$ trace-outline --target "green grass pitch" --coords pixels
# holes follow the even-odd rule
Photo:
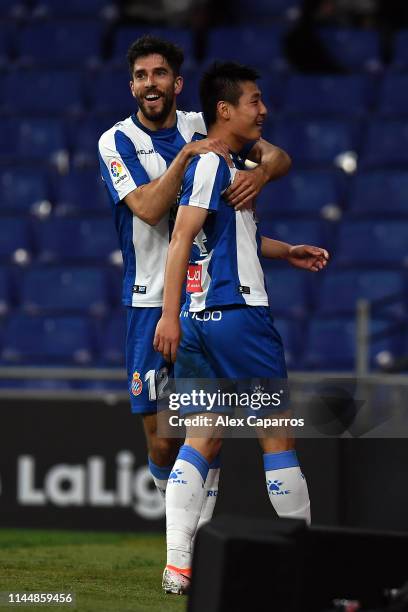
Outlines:
[[[27,605],[23,606],[0,606],[0,610],[44,610],[90,612],[169,612],[186,610],[186,597],[165,595],[161,589],[161,578],[165,557],[165,541],[162,535],[148,534],[109,533],[0,529],[0,592],[74,592],[76,596],[76,607]]]

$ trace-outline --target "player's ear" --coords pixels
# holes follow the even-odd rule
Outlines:
[[[135,82],[131,81],[129,83],[132,96],[135,98],[136,97],[135,94],[134,87],[134,83]]]
[[[183,77],[179,76],[177,76],[174,83],[174,91],[176,95],[180,94],[182,90],[184,81],[183,82]]]
[[[224,101],[219,101],[217,104],[217,112],[221,118],[225,120],[226,121],[228,121],[230,117],[230,108],[228,103]]]

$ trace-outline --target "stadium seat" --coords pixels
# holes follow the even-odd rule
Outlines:
[[[112,15],[112,11],[116,2],[113,0],[88,0],[84,2],[81,0],[71,0],[68,3],[64,0],[39,0],[36,5],[34,11],[34,17],[60,18],[89,17],[108,17]]]
[[[367,173],[361,173],[356,176],[352,185],[349,204],[349,211],[355,215],[366,216],[385,215],[388,219],[391,215],[398,216],[408,216],[408,177],[406,172],[400,171],[379,171]]]
[[[10,279],[9,268],[2,266],[0,269],[0,318],[9,312],[12,306],[12,296],[10,283]]]
[[[71,70],[50,71],[46,70],[27,70],[23,71],[13,71],[5,78],[4,111],[24,114],[79,114],[83,108],[81,84],[81,76],[79,72]]]
[[[43,201],[49,201],[49,188],[46,173],[41,169],[30,166],[16,168],[16,166],[12,166],[0,170],[0,213],[28,212],[33,211],[33,206]]]
[[[363,146],[360,162],[360,169],[373,168],[378,168],[390,166],[399,166],[408,164],[408,125],[406,121],[376,119],[370,123],[364,147]]]
[[[324,240],[324,230],[320,221],[297,221],[293,220],[277,219],[265,217],[265,219],[260,218],[260,230],[262,235],[293,244],[313,244],[317,246],[325,247]]]
[[[351,370],[355,367],[356,351],[355,320],[350,318],[313,318],[310,323],[308,337],[306,344],[306,352],[304,358],[304,364],[307,368],[321,370]],[[370,344],[370,362],[373,367],[377,366],[378,355],[383,351],[393,351],[393,339],[386,337]],[[376,333],[389,327],[389,321],[378,319],[371,322],[370,333]]]
[[[23,276],[20,297],[21,308],[28,314],[54,314],[69,313],[90,314],[99,317],[107,313],[109,307],[107,286],[104,269],[100,268],[72,267],[52,267],[31,266]]]
[[[197,70],[183,70],[184,83],[182,91],[177,100],[177,105],[180,110],[200,112],[201,108],[201,104],[199,96],[199,83],[201,76]]]
[[[103,329],[99,340],[99,344],[102,362],[113,367],[118,366],[124,367],[125,363],[125,349],[126,327],[126,310],[123,308],[119,308],[107,317],[106,324]]]
[[[0,140],[0,162],[14,164],[17,160],[17,141],[15,137],[16,133],[18,130],[18,124],[15,118],[0,117],[0,132],[3,136]]]
[[[287,366],[292,369],[297,369],[301,363],[302,357],[302,352],[304,347],[303,336],[304,336],[302,326],[305,325],[297,320],[278,317],[274,317],[274,325],[282,338]]]
[[[257,214],[262,218],[269,216],[297,216],[302,215],[309,218],[319,216],[327,205],[340,205],[335,173],[328,171],[297,171],[292,171],[285,177],[277,181],[268,183],[262,190],[257,199]]]
[[[408,221],[367,221],[345,221],[340,225],[336,263],[343,265],[374,265],[384,267],[392,265],[407,265],[408,261],[407,243],[408,227]]]
[[[405,70],[408,66],[408,29],[402,29],[395,32],[394,35],[394,45],[392,67],[398,70]]]
[[[7,262],[26,263],[30,257],[32,250],[30,232],[28,220],[19,216],[13,217],[1,217],[1,229],[2,237],[0,241],[0,261]]]
[[[18,33],[18,45],[19,63],[24,66],[69,67],[75,68],[98,65],[100,61],[102,34],[102,26],[98,21],[82,20],[57,20],[59,21],[30,22]]]
[[[336,120],[317,120],[284,119],[276,122],[273,132],[273,142],[287,151],[294,161],[305,166],[321,166],[332,167],[338,155],[348,151],[355,151],[357,143],[356,125],[351,122]]]
[[[305,273],[302,271],[291,269],[282,269],[268,262],[266,265],[264,260],[263,264],[270,308],[273,316],[284,317],[288,317],[305,318],[308,313],[310,306],[310,291]]]
[[[313,76],[300,74],[289,77],[284,106],[285,113],[314,116],[336,115],[351,116],[361,115],[367,110],[367,82],[365,77],[359,75]]]
[[[385,75],[381,86],[377,111],[382,115],[391,116],[404,116],[408,114],[408,75],[404,74],[398,74],[390,73]]]
[[[38,258],[41,263],[77,261],[81,260],[98,263],[107,262],[109,258],[119,247],[118,239],[113,222],[110,218],[101,218],[86,217],[82,218],[51,218],[34,224],[34,233],[38,254]]]
[[[93,113],[107,113],[116,114],[118,120],[126,117],[136,110],[136,105],[135,101],[132,97],[129,85],[129,74],[124,63],[123,69],[105,69],[92,74],[87,80],[88,98]]]
[[[380,308],[374,306],[370,309],[377,314],[381,312],[391,316],[402,318],[407,315],[406,296],[406,281],[401,271],[389,270],[351,270],[341,271],[328,269],[323,277],[321,289],[316,300],[317,313],[323,316],[346,315],[352,315],[356,314],[357,299],[365,299],[371,302],[395,295],[400,297],[395,303],[384,305]]]
[[[35,160],[44,163],[57,161],[59,155],[66,153],[66,145],[65,134],[61,123],[56,119],[47,119],[25,119],[19,122],[16,131],[15,137],[17,141],[17,153],[21,161],[31,161]]]
[[[350,71],[365,70],[374,71],[379,69],[382,65],[379,32],[371,30],[334,28],[321,28],[319,31],[319,36],[329,52],[339,65]]]
[[[67,126],[70,136],[69,140],[72,153],[73,166],[79,168],[91,165],[95,166],[99,165],[98,154],[98,141],[103,132],[110,128],[119,120],[125,118],[115,115],[104,115],[102,116],[89,118],[76,121],[67,122]],[[129,116],[133,110],[130,103],[130,107]]]
[[[62,176],[56,176],[54,180],[55,183],[54,192],[55,214],[59,216],[86,213],[110,214],[110,209],[109,202],[105,187],[100,175],[99,169],[93,168],[78,170],[73,170],[67,174]]]
[[[179,28],[153,27],[149,26],[140,26],[134,27],[126,26],[122,26],[117,29],[115,37],[113,59],[114,63],[121,66],[125,66],[127,61],[126,56],[129,47],[136,39],[145,34],[150,34],[164,38],[178,45],[183,49],[184,55],[184,61],[183,68],[191,67],[195,63],[194,58],[193,39],[191,30]]]
[[[93,340],[90,322],[86,317],[48,317],[44,316],[34,317],[20,313],[11,316],[5,328],[1,359],[3,363],[29,364],[33,365],[37,364],[54,366],[68,364],[88,364],[92,360],[93,352]]]
[[[285,62],[281,42],[282,28],[276,25],[267,27],[259,26],[240,26],[218,27],[213,28],[209,32],[205,63],[209,63],[215,60],[231,60],[261,68],[281,68]]]

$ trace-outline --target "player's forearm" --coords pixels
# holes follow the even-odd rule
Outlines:
[[[174,319],[178,319],[180,312],[180,304],[183,285],[186,277],[192,241],[189,237],[182,237],[174,234],[169,247],[166,266],[164,288],[163,311],[163,317]]]
[[[250,160],[259,164],[252,172],[259,173],[264,183],[265,184],[286,175],[289,171],[292,163],[288,154],[283,150],[271,144],[266,141],[262,140],[253,147],[248,157]]]
[[[184,173],[191,158],[191,156],[187,150],[183,148],[178,154],[162,176],[144,185],[142,185],[126,196],[125,201],[134,214],[147,223],[151,225],[156,225],[175,203],[183,180]]]
[[[261,252],[264,257],[268,258],[281,259],[285,259],[289,256],[290,250],[292,245],[287,243],[269,238],[262,236],[261,239]]]

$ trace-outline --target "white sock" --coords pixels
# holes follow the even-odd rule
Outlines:
[[[166,491],[168,480],[170,474],[173,466],[159,467],[148,456],[148,461],[151,474],[157,489],[160,493],[164,500]]]
[[[183,445],[180,449],[179,453],[168,480],[166,495],[167,556],[167,566],[183,569],[191,569],[192,545],[192,538],[195,533],[203,504],[205,492],[204,486],[209,470],[209,463],[197,450],[188,445]]]
[[[267,489],[270,500],[279,517],[283,517],[304,519],[309,525],[311,521],[310,502],[307,485],[305,478],[301,472],[295,449],[278,453],[266,453],[263,455]]]
[[[218,455],[209,466],[209,470],[204,487],[204,499],[196,531],[193,536],[192,541],[192,550],[194,546],[196,534],[199,528],[207,523],[211,520],[217,499],[218,493],[218,488],[220,472],[220,455]]]

